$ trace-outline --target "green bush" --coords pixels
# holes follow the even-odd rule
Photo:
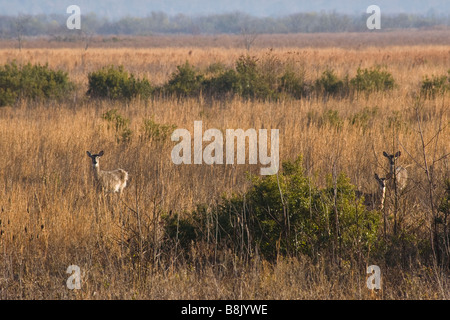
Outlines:
[[[241,55],[235,63],[235,69],[227,69],[222,65],[216,64],[209,67],[208,71],[213,71],[212,77],[203,80],[204,92],[210,96],[217,98],[227,96],[238,95],[246,99],[276,99],[278,94],[278,89],[274,80],[275,76],[264,71],[257,58],[247,55]],[[268,67],[266,63],[265,70]]]
[[[0,67],[0,106],[11,105],[15,103],[19,98],[36,100],[41,99],[64,99],[74,88],[74,84],[69,81],[67,73],[61,70],[55,71],[49,69],[47,64],[43,66],[39,65],[32,65],[29,63],[19,68],[14,62]]]
[[[215,98],[219,98],[233,95],[240,91],[239,90],[240,86],[239,81],[239,77],[236,71],[232,69],[227,69],[229,70],[224,70],[209,79],[204,80],[203,84],[204,92],[210,96]]]
[[[186,61],[184,65],[177,66],[177,71],[172,74],[168,82],[164,87],[163,90],[169,93],[178,95],[179,96],[188,97],[197,96],[201,93],[203,84],[204,76],[200,74],[198,70],[187,61]]]
[[[321,114],[315,110],[309,111],[307,114],[307,122],[308,126],[315,125],[321,127],[327,126],[338,130],[342,129],[344,123],[344,119],[340,116],[338,111],[333,109],[327,109]]]
[[[299,99],[307,95],[308,91],[303,75],[300,75],[291,70],[286,70],[280,80],[280,85],[279,90],[297,99]]]
[[[355,254],[364,256],[376,242],[380,223],[380,216],[378,212],[367,211],[361,200],[356,198],[355,188],[343,174],[339,176],[336,182],[336,192],[330,177],[327,188],[319,189],[310,178],[306,177],[299,157],[295,162],[284,162],[282,171],[279,175],[251,178],[251,188],[243,194],[224,198],[208,213],[204,210],[195,210],[189,219],[184,219],[180,226],[186,231],[183,237],[189,235],[189,241],[204,241],[204,230],[215,230],[210,233],[210,237],[217,235],[215,241],[237,252],[257,250],[263,257],[270,260],[280,255],[306,254],[314,258],[321,254],[327,254],[338,247],[342,258],[347,259],[356,258]],[[174,237],[174,221],[172,219],[167,233]],[[335,223],[337,212],[339,223]]]
[[[235,69],[227,69],[223,64],[217,63],[211,65],[206,69],[207,75],[203,74],[187,62],[183,65],[177,67],[177,71],[173,73],[167,84],[162,87],[163,91],[181,96],[198,96],[201,92],[206,95],[216,98],[231,96],[236,94],[247,99],[273,99],[278,97],[278,90],[277,86],[272,84],[273,76],[265,74],[261,69],[256,58],[248,56],[240,56],[236,63]]]
[[[433,98],[438,94],[443,94],[448,90],[450,89],[450,69],[449,71],[449,77],[445,76],[446,75],[438,76],[437,76],[432,75],[431,80],[427,75],[422,82],[421,87],[421,94],[427,98]]]
[[[378,66],[371,69],[364,69],[358,68],[356,76],[350,80],[351,85],[359,92],[364,91],[369,93],[373,92],[391,90],[394,88],[395,82],[393,77],[390,73],[386,71],[382,71],[380,67]]]
[[[173,131],[176,127],[175,125],[161,124],[157,123],[152,119],[144,119],[142,129],[143,127],[143,137],[148,140],[158,142],[163,142],[167,140],[172,133]]]
[[[111,109],[102,115],[103,120],[108,121],[108,129],[114,129],[115,135],[116,135],[116,139],[118,143],[123,142],[127,142],[131,139],[132,131],[129,127],[130,119],[126,118],[119,114],[117,109]]]
[[[207,240],[207,229],[204,227],[208,224],[207,217],[207,210],[205,205],[198,205],[192,213],[187,213],[183,216],[177,213],[170,215],[165,214],[161,217],[165,223],[165,231],[168,238],[178,242],[182,248],[187,249],[192,242]]]
[[[322,74],[320,78],[316,80],[314,85],[315,89],[318,94],[333,95],[339,95],[337,94],[343,95],[348,92],[348,79],[341,80],[335,73],[334,70],[326,69]]]
[[[447,230],[450,224],[450,221],[448,221],[450,216],[450,178],[448,178],[444,181],[445,185],[445,191],[442,197],[439,202],[437,222],[443,224],[444,230]],[[447,236],[446,243],[447,247],[450,243],[448,238]]]
[[[271,84],[267,80],[268,77],[265,76],[258,67],[258,60],[254,57],[247,55],[246,56],[243,55],[239,57],[236,63],[236,68],[238,84],[235,87],[239,95],[245,98],[264,99],[269,99],[276,98],[276,91],[271,88]]]
[[[224,64],[220,62],[213,62],[215,63],[211,63],[206,69],[206,74],[211,74],[216,75],[221,74],[228,70]]]
[[[375,118],[378,113],[378,107],[374,107],[370,108],[369,107],[365,107],[362,111],[356,113],[348,119],[350,124],[364,129],[365,130],[371,126],[372,125]]]
[[[139,80],[135,78],[133,74],[129,75],[127,71],[124,70],[123,66],[116,67],[112,65],[111,66],[105,67],[97,71],[89,73],[88,77],[89,87],[87,94],[92,97],[98,98],[121,99],[130,99],[135,97],[139,97],[143,99],[148,99],[151,95],[153,90],[148,80],[146,79]]]

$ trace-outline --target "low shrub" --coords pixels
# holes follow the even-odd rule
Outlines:
[[[236,62],[236,68],[238,84],[235,86],[239,95],[245,98],[260,99],[272,99],[276,98],[277,91],[272,88],[270,82],[266,80],[271,77],[265,76],[258,66],[258,59],[255,58],[248,55],[242,55]]]
[[[131,139],[132,131],[129,127],[130,120],[120,115],[117,109],[111,109],[102,115],[103,120],[107,121],[108,125],[108,129],[113,129],[118,143],[123,142],[127,142]]]
[[[186,244],[205,240],[205,230],[211,230],[209,237],[216,237],[213,241],[227,247],[237,253],[258,251],[265,259],[273,260],[279,255],[287,255],[306,254],[313,258],[319,255],[330,253],[338,247],[343,259],[356,259],[355,254],[362,258],[376,242],[380,224],[380,214],[375,211],[368,211],[361,201],[355,194],[355,188],[342,173],[334,184],[330,176],[328,186],[322,189],[317,187],[310,178],[306,177],[299,157],[296,161],[284,163],[282,172],[278,175],[251,178],[251,188],[243,194],[224,198],[208,212],[202,205],[203,210],[196,210],[186,218],[179,220],[176,226],[176,218],[167,220],[167,233],[172,240],[176,236]],[[180,233],[176,234],[177,227]]]
[[[291,70],[286,70],[280,80],[280,85],[279,90],[284,93],[294,98],[299,99],[307,95],[308,93],[308,86],[305,81],[303,75],[298,74]]]
[[[204,93],[212,97],[216,98],[227,97],[232,96],[240,91],[239,75],[237,73],[234,69],[227,69],[229,70],[224,70],[209,79],[204,80],[203,85],[204,89]]]
[[[187,61],[186,61],[184,65],[177,66],[177,70],[171,76],[167,84],[163,87],[163,91],[179,96],[188,97],[197,96],[201,93],[203,85],[204,76],[200,74],[198,70]]]
[[[351,84],[357,92],[363,92],[363,91],[368,93],[382,91],[391,90],[394,88],[395,82],[392,74],[387,71],[383,70],[378,66],[370,69],[364,69],[358,68],[356,76],[350,80]]]
[[[29,63],[20,67],[14,62],[0,66],[0,106],[11,105],[15,103],[18,99],[30,99],[34,100],[43,99],[61,99],[66,98],[74,88],[74,84],[69,81],[67,72],[59,70],[55,71],[48,68],[48,64],[44,65],[32,65]]]
[[[168,140],[173,131],[176,127],[175,125],[165,124],[160,124],[154,121],[154,119],[144,119],[142,127],[143,131],[143,138],[150,141],[160,142],[164,142]]]
[[[365,130],[373,125],[374,120],[378,113],[378,107],[374,107],[370,108],[366,107],[361,110],[361,111],[356,113],[349,118],[349,123],[354,126],[362,128],[364,130]]]
[[[437,76],[433,75],[430,79],[427,75],[422,82],[421,87],[421,93],[424,97],[429,98],[433,98],[438,94],[443,94],[448,90],[450,90],[450,69],[449,71],[449,75],[448,77],[444,75],[440,76]]]
[[[148,80],[146,79],[136,79],[133,74],[129,75],[127,71],[124,70],[123,66],[116,67],[111,65],[94,72],[89,73],[88,77],[89,87],[87,94],[91,97],[96,98],[123,99],[131,99],[135,97],[139,97],[143,99],[148,99],[151,95],[153,90]]]
[[[343,79],[345,80],[339,79],[334,70],[330,69],[326,69],[322,74],[315,82],[314,87],[317,94],[322,95],[340,95],[342,96],[348,93],[348,78]]]

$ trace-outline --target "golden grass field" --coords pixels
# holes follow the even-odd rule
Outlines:
[[[369,68],[381,64],[391,72],[398,86],[392,91],[346,98],[283,99],[279,101],[247,101],[236,97],[229,101],[156,97],[147,101],[134,100],[130,102],[90,100],[85,97],[88,73],[110,64],[123,65],[126,70],[142,78],[145,75],[154,85],[165,83],[177,66],[187,61],[204,71],[211,63],[220,62],[231,67],[240,55],[248,53],[236,42],[222,37],[228,46],[212,45],[209,42],[196,46],[193,40],[178,47],[173,43],[167,46],[143,47],[137,44],[123,47],[100,47],[95,41],[86,51],[82,43],[69,49],[52,45],[47,48],[42,40],[40,45],[28,40],[20,52],[8,41],[0,50],[0,65],[16,60],[18,63],[47,63],[51,69],[61,69],[78,85],[71,100],[61,103],[20,101],[18,105],[0,108],[0,299],[449,299],[450,279],[448,270],[417,258],[389,268],[378,261],[366,263],[381,265],[383,288],[376,294],[366,288],[366,270],[344,262],[337,267],[324,256],[314,261],[306,257],[279,257],[275,263],[256,258],[244,264],[232,252],[221,252],[220,267],[205,258],[215,249],[204,244],[192,244],[190,256],[195,263],[182,262],[177,256],[161,257],[169,251],[160,249],[165,245],[161,215],[172,212],[189,213],[199,202],[212,207],[222,195],[245,191],[249,184],[245,174],[248,170],[256,175],[259,171],[259,165],[174,165],[169,155],[175,143],[143,140],[142,120],[154,118],[155,123],[172,124],[193,132],[194,120],[203,120],[203,128],[280,129],[280,161],[293,160],[301,154],[307,175],[325,185],[325,176],[332,173],[334,165],[338,172],[345,172],[353,184],[367,193],[376,189],[373,173],[386,174],[388,167],[382,152],[402,150],[401,165],[406,166],[410,177],[399,214],[400,227],[406,233],[428,240],[432,225],[427,201],[426,176],[417,163],[424,163],[414,99],[425,75],[443,75],[450,69],[450,45],[443,43],[421,43],[422,39],[432,32],[418,33],[416,40],[408,33],[408,43],[398,42],[387,33],[390,40],[380,42],[367,40],[360,47],[350,43],[334,47],[325,41],[321,45],[296,46],[293,40],[278,46],[264,45],[263,42],[250,50],[249,54],[264,60],[269,54],[282,62],[291,62],[297,70],[305,70],[307,79],[316,79],[329,66],[341,76],[354,76],[358,67]],[[425,142],[431,142],[425,151],[428,162],[450,152],[449,93],[422,101],[418,113]],[[130,181],[123,194],[123,203],[116,198],[106,201],[94,191],[90,159],[86,156],[86,150],[97,153],[102,149],[101,169],[123,168],[130,173]],[[129,143],[117,143],[115,133],[102,118],[103,112],[114,109],[130,120],[130,129],[134,132]],[[446,157],[433,166],[437,195],[443,195],[445,178],[449,178],[449,163]],[[343,123],[339,131],[331,125],[320,125],[312,115],[336,109]],[[82,289],[68,290],[66,283],[68,265],[78,265],[82,273]],[[366,127],[352,125],[350,119],[364,110],[377,110]],[[319,35],[333,43],[346,35]],[[281,40],[265,36],[260,39],[277,45]],[[438,31],[448,40],[449,32]]]

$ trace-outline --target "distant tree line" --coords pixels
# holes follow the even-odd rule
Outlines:
[[[116,20],[112,20],[98,16],[93,13],[81,15],[81,28],[84,33],[103,35],[138,35],[167,34],[219,34],[264,33],[268,34],[275,33],[304,33],[327,32],[357,32],[368,31],[365,23],[370,14],[352,15],[342,14],[334,12],[323,12],[297,13],[280,17],[256,17],[240,12],[199,16],[191,16],[180,14],[172,16],[162,12],[153,12],[146,17],[141,18],[135,17],[126,17]],[[15,38],[23,36],[35,36],[48,35],[52,36],[67,35],[75,31],[66,29],[66,21],[69,15],[60,14],[37,15],[0,16],[0,38]],[[450,26],[450,14],[429,14],[425,15],[403,14],[396,15],[382,15],[381,29],[425,28],[439,26]]]

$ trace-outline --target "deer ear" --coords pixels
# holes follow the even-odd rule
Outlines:
[[[104,152],[105,151],[101,151],[98,155],[99,156],[103,156]]]
[[[389,158],[389,156],[384,150],[383,155],[388,158]]]
[[[91,157],[91,153],[88,151],[86,151],[87,155],[90,157]]]
[[[395,155],[395,157],[397,157],[401,156],[401,151],[398,151]]]

